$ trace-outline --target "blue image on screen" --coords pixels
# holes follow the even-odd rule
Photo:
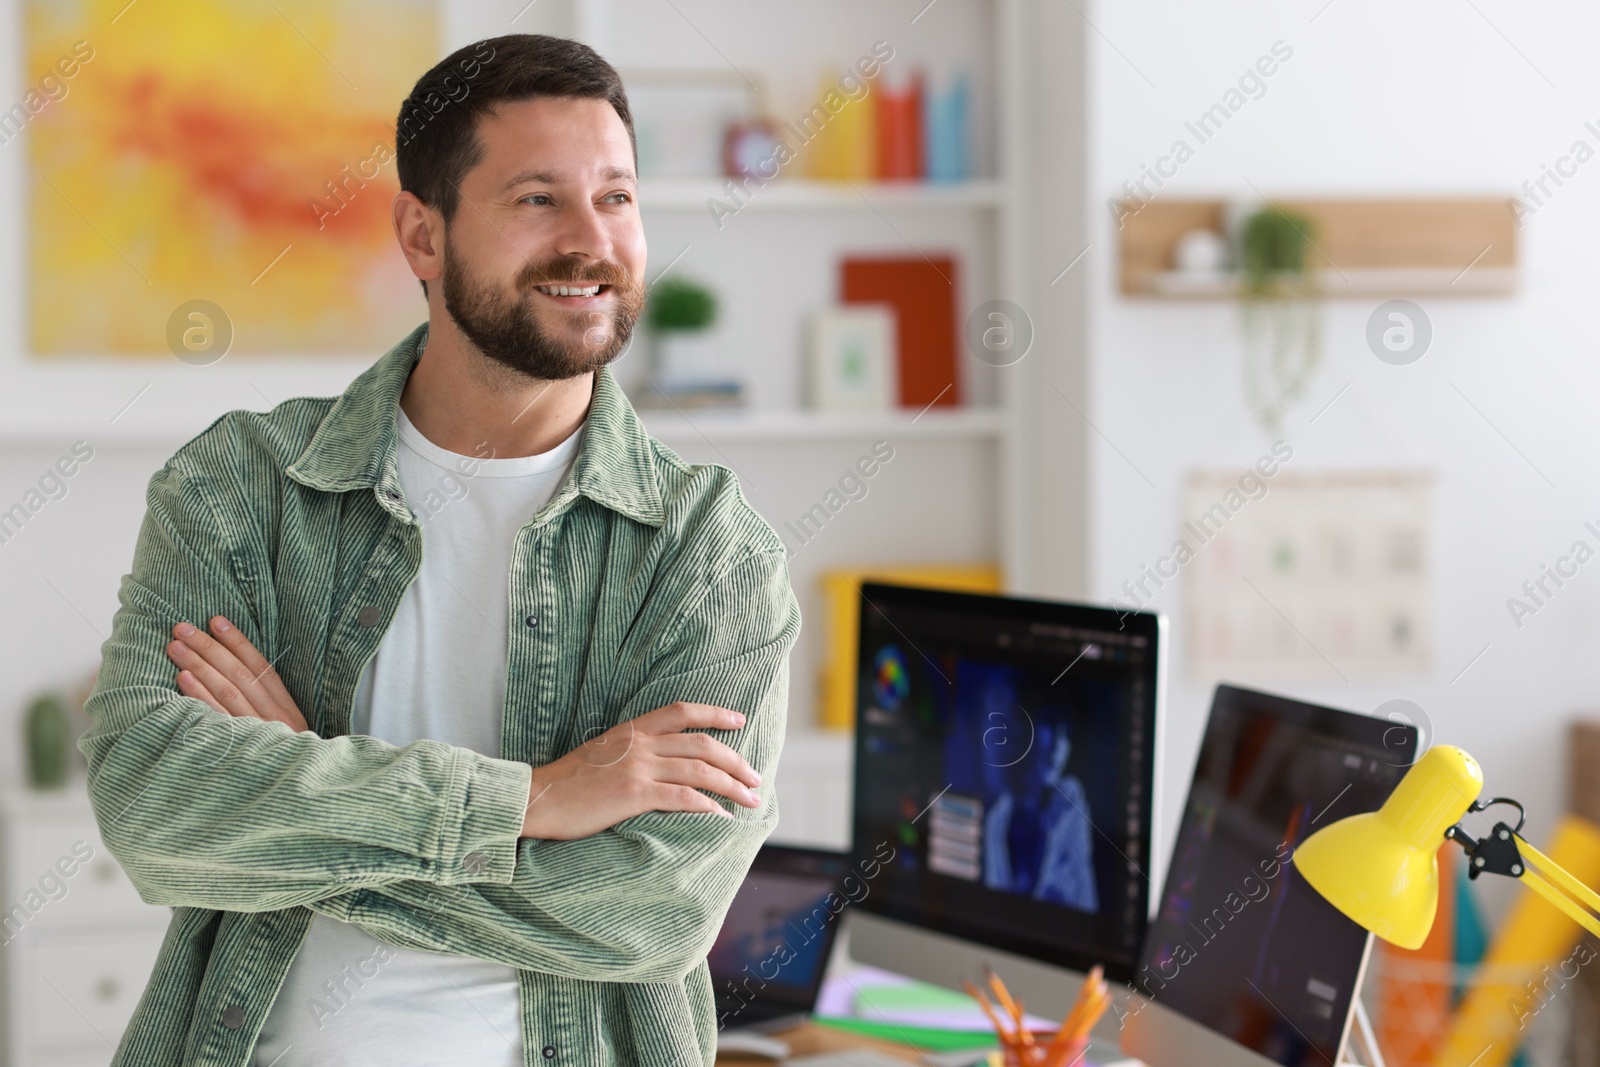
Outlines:
[[[1095,727],[1093,715],[1074,715],[1068,691],[1049,693],[1016,667],[953,657],[954,685],[942,688],[946,724],[944,762],[952,793],[978,798],[984,807],[980,835],[981,883],[990,888],[1098,915],[1103,894],[1095,862],[1095,812],[1110,818],[1116,766],[1114,735]],[[1099,779],[1098,789],[1085,784],[1085,775]]]

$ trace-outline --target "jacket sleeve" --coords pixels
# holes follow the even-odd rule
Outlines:
[[[649,982],[679,979],[705,958],[755,854],[778,821],[775,770],[785,734],[790,655],[801,621],[782,551],[762,552],[736,564],[664,630],[663,645],[641,687],[626,702],[620,722],[681,699],[744,711],[747,723],[737,730],[707,730],[739,752],[762,777],[760,807],[748,808],[711,793],[733,819],[694,812],[645,812],[591,836],[566,841],[523,839],[511,884],[437,886],[415,881],[389,884],[312,904],[312,909],[357,924],[379,939],[406,947],[471,956],[556,975],[591,981]]]
[[[510,882],[531,780],[531,767],[428,739],[401,748],[366,736],[323,737],[277,722],[225,715],[176,689],[176,669],[164,653],[177,620],[198,624],[221,612],[258,636],[260,617],[251,603],[262,582],[248,580],[201,474],[174,459],[152,477],[131,571],[120,584],[119,604],[94,686],[85,706],[92,723],[78,743],[88,762],[88,791],[102,838],[147,903],[249,912],[284,909],[366,886],[411,880],[442,885]]]

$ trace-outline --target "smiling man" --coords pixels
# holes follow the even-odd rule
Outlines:
[[[268,412],[230,411],[181,448],[149,482],[146,514],[88,708],[89,791],[105,842],[147,902],[175,908],[161,956],[113,1061],[114,1067],[344,1067],[348,1065],[711,1064],[717,1032],[706,956],[739,883],[778,816],[772,781],[785,730],[789,655],[801,624],[779,537],[746,502],[727,468],[690,465],[647,435],[608,366],[624,351],[643,304],[646,246],[636,197],[636,155],[629,106],[616,72],[588,47],[565,39],[517,34],[465,47],[422,76],[399,113],[394,234],[427,299],[428,318],[336,397],[291,399]]]

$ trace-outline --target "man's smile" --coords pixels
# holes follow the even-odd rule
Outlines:
[[[611,297],[612,286],[604,283],[589,283],[585,284],[548,284],[532,286],[534,291],[562,306],[577,309],[600,306]]]

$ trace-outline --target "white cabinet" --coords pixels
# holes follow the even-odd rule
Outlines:
[[[81,780],[54,794],[14,790],[0,793],[0,976],[0,1067],[86,1067],[107,1065],[145,987],[172,914],[170,909],[146,904],[103,844]]]
[[[780,821],[770,837],[774,843],[847,850],[850,846],[854,756],[853,734],[810,730],[791,730],[785,741],[776,778]]]

